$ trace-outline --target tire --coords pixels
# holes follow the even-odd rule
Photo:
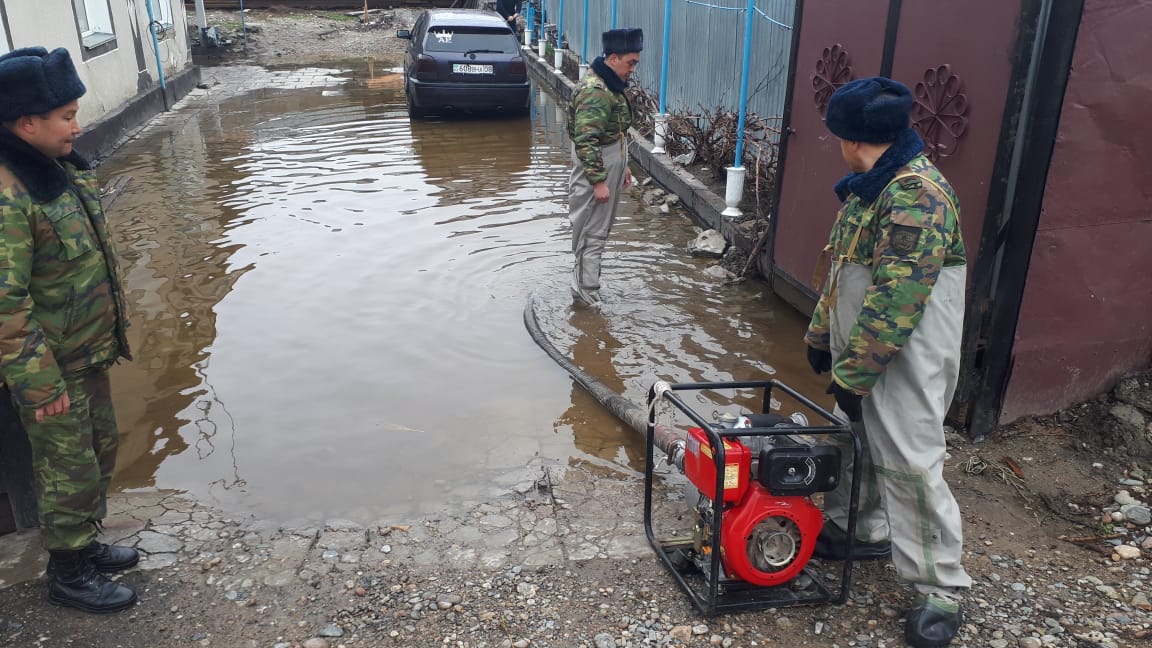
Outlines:
[[[411,92],[406,88],[405,94],[406,96],[407,111],[410,119],[422,118],[427,114],[425,109],[414,104]]]

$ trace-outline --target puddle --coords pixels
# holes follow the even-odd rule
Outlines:
[[[567,293],[570,252],[566,189],[570,161],[562,112],[546,94],[535,98],[531,117],[409,121],[394,70],[328,66],[285,74],[274,86],[187,107],[188,119],[173,119],[128,143],[100,168],[102,178],[125,172],[135,179],[113,212],[134,319],[131,335],[136,361],[115,368],[114,382],[123,442],[116,488],[175,488],[224,508],[262,517],[373,520],[389,514],[405,515],[503,491],[532,462],[599,465],[608,473],[634,474],[642,469],[643,443],[577,387],[532,341],[521,322],[524,305],[533,290],[543,294],[542,324],[582,367],[642,405],[651,380],[700,381],[778,377],[810,393],[825,384],[807,371],[801,338],[807,321],[757,282],[725,287],[704,273],[712,261],[692,258],[683,250],[696,233],[686,215],[652,213],[633,195],[624,201],[605,260],[603,314],[571,310]],[[313,79],[282,88],[295,77]]]

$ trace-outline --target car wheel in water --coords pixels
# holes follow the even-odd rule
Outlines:
[[[406,93],[407,111],[410,118],[420,118],[425,116],[426,112],[424,108],[415,105],[410,94]]]

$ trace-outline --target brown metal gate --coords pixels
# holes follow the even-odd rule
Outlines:
[[[831,187],[847,171],[840,157],[837,139],[825,129],[822,115],[829,93],[849,80],[877,75],[890,76],[913,88],[917,102],[914,117],[930,153],[961,197],[964,234],[973,258],[978,247],[1013,69],[1013,56],[1020,28],[1021,0],[924,1],[864,0],[851,3],[805,2],[797,53],[796,88],[792,98],[787,160],[783,175],[775,242],[774,279],[790,285],[794,305],[810,311],[814,292],[809,284],[817,255],[824,244],[838,204]]]
[[[786,113],[788,137],[782,162],[780,190],[769,266],[774,290],[804,313],[812,312],[816,297],[811,275],[839,204],[831,187],[846,171],[836,139],[825,129],[822,114],[834,89],[853,79],[877,75],[893,77],[911,87],[916,99],[913,122],[927,143],[927,151],[955,187],[961,200],[962,226],[968,250],[970,293],[958,414],[973,436],[982,437],[994,426],[1011,369],[1011,344],[1023,288],[1002,270],[1026,276],[1039,207],[1035,196],[1022,191],[1046,176],[1051,148],[1033,145],[1054,133],[1052,115],[1042,103],[1063,90],[1068,71],[1060,67],[1070,52],[1058,45],[1074,39],[1080,2],[1061,4],[1052,0],[972,0],[962,3],[945,0],[861,0],[851,3],[806,2],[798,8],[793,84]],[[994,331],[996,336],[996,358],[985,357]],[[975,422],[968,405],[975,401],[982,411]]]

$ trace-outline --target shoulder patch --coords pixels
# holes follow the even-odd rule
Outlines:
[[[918,177],[907,177],[899,179],[899,183],[900,187],[905,190],[920,189],[923,185],[923,181]]]
[[[906,255],[911,253],[917,248],[920,238],[922,232],[922,228],[905,225],[893,225],[890,240],[890,247],[893,252],[900,255]]]

